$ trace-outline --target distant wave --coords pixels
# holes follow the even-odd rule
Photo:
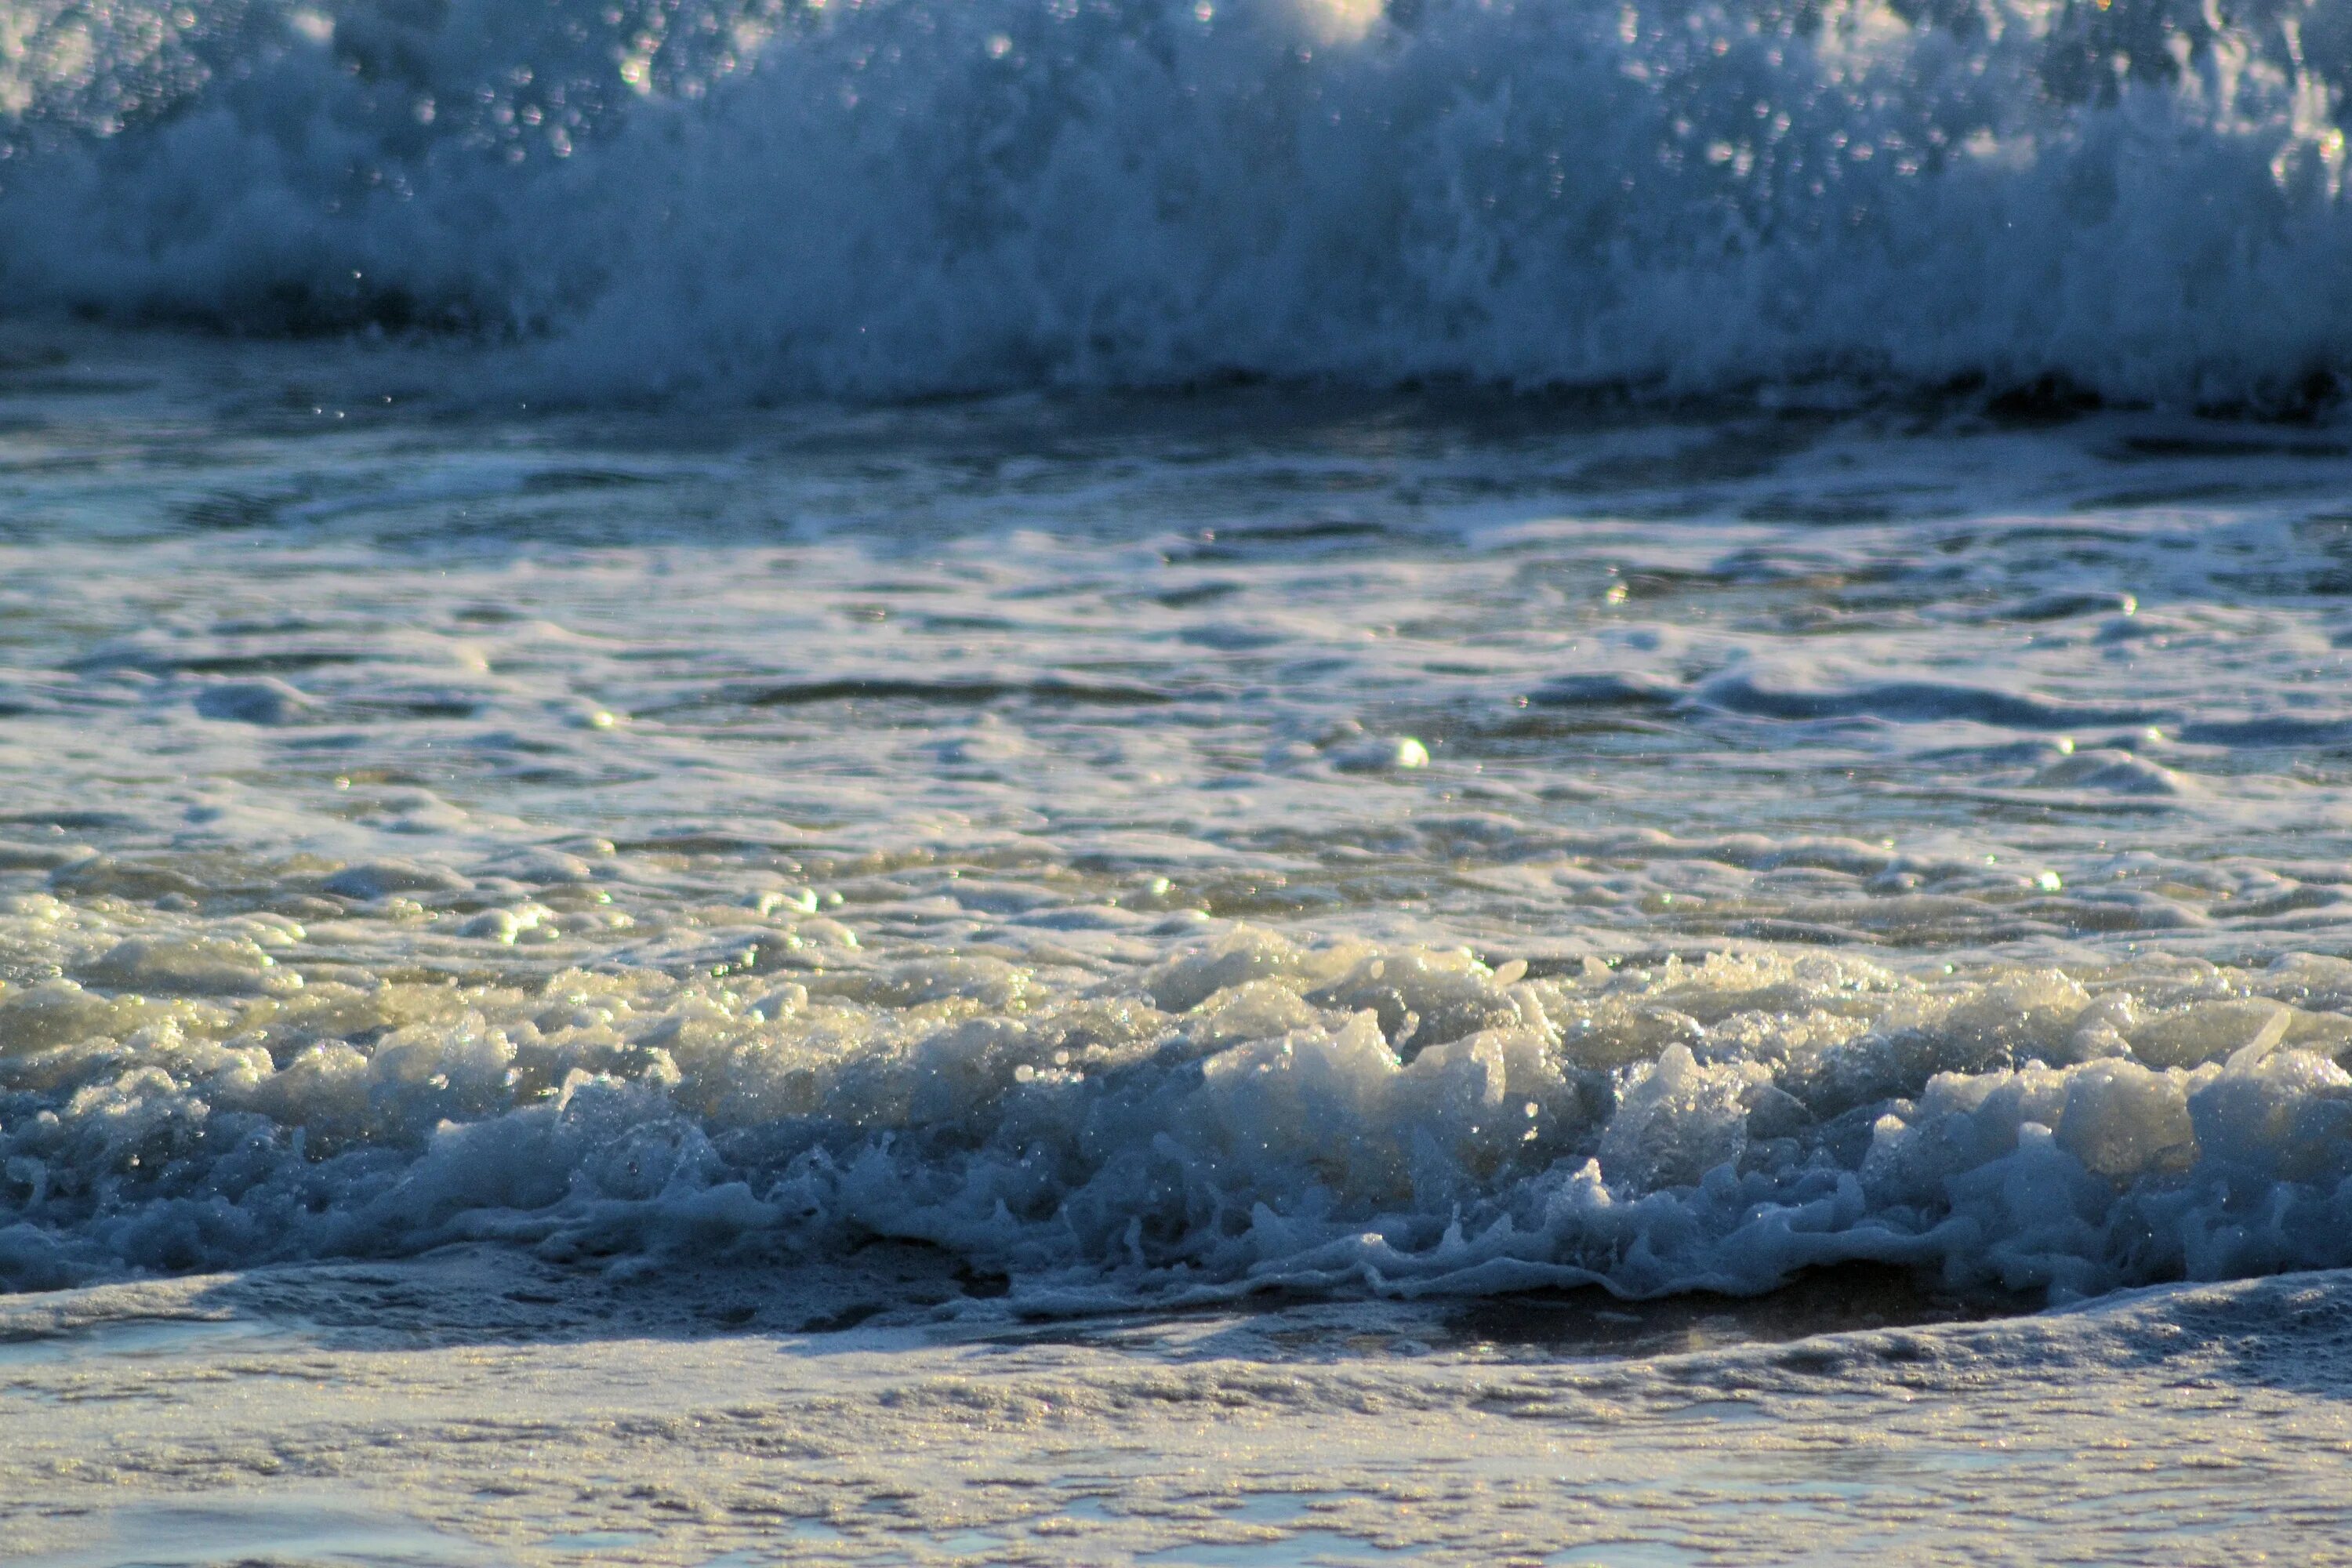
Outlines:
[[[2258,0],[2224,23],[2175,0],[562,0],[32,1],[0,17],[0,290],[16,312],[68,310],[268,331],[463,327],[518,340],[521,372],[567,395],[898,395],[1062,384],[1168,384],[1256,374],[1379,384],[1433,378],[1720,395],[1817,377],[2277,409],[2305,405],[2352,366],[2352,222],[2343,193],[2342,81],[2352,80],[2352,10],[2306,0]]]

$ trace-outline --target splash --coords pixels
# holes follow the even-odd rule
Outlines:
[[[1268,1286],[1422,1295],[1595,1283],[1625,1295],[1768,1289],[1805,1267],[1862,1258],[1923,1268],[1955,1284],[2084,1295],[2127,1283],[2344,1264],[2352,1188],[2351,964],[2298,957],[2257,973],[2171,965],[2085,982],[2055,970],[1995,969],[1931,985],[1849,957],[1729,956],[1533,977],[1457,951],[1310,942],[1248,927],[1105,981],[981,957],[910,952],[856,964],[847,928],[785,903],[740,916],[749,941],[735,975],[567,969],[538,984],[310,983],[275,959],[301,936],[280,921],[129,933],[20,898],[10,920],[43,923],[78,974],[0,991],[0,1091],[7,1100],[0,1276],[12,1288],[306,1257],[405,1254],[457,1240],[500,1239],[562,1259],[754,1249],[822,1257],[880,1237],[929,1242],[1044,1301],[1222,1298]]]
[[[2342,92],[2352,41],[2339,7],[2286,0],[2211,13],[2166,0],[1514,5],[1462,0],[1045,0],[810,5],[775,0],[121,5],[47,3],[0,23],[0,273],[14,308],[198,321],[248,331],[457,326],[525,341],[515,373],[549,395],[891,395],[1065,384],[1178,384],[1244,374],[1381,384],[1428,377],[1725,394],[1810,380],[2042,388],[2042,394],[2284,408],[2308,405],[2352,359],[2352,242],[2343,199]]]

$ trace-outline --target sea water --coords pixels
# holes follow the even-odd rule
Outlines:
[[[2352,438],[2334,405],[2352,350],[2338,92],[2352,39],[2333,6],[1213,5],[16,5],[0,18],[0,1548],[37,1562],[1752,1562],[1843,1554],[2199,1561],[2347,1545],[2352,1254]]]

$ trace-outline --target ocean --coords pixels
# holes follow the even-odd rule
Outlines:
[[[2336,5],[1029,0],[10,3],[0,26],[0,1557],[53,1568],[232,1563],[1694,1564],[1842,1561],[2229,1563],[2352,1553],[2352,201],[2341,190],[2352,16]]]

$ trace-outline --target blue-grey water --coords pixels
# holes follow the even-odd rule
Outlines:
[[[2328,5],[1700,5],[1269,0],[1225,4],[66,5],[0,5],[0,1552],[43,1563],[1717,1563],[1859,1557],[2198,1562],[2344,1541],[2340,1268],[2352,1264],[2352,460],[2341,92],[2352,37]]]

